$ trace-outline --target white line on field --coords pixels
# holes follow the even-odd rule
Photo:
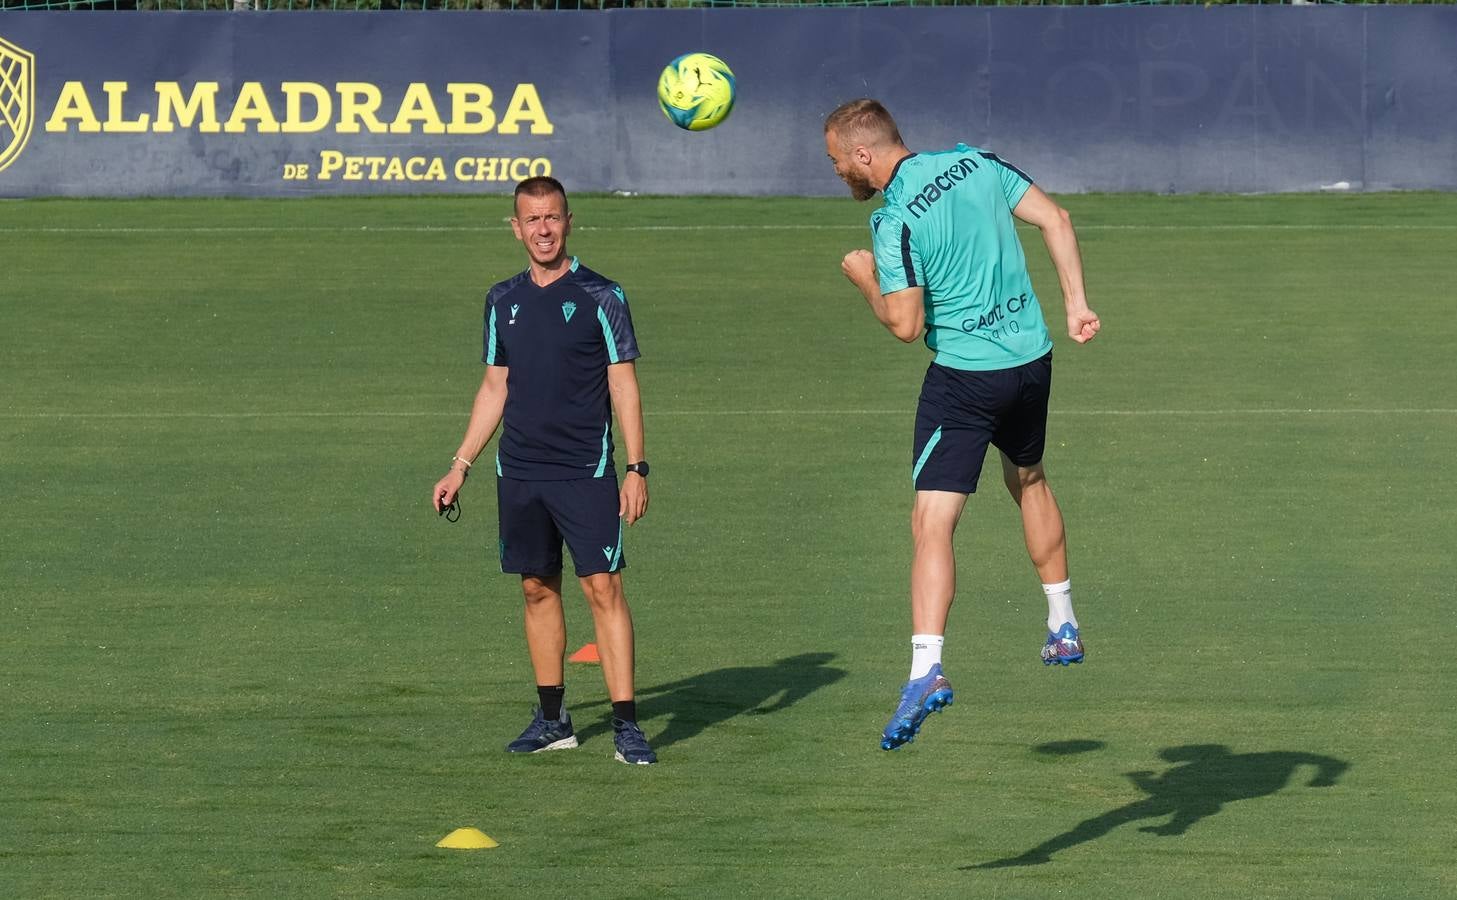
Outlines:
[[[293,233],[472,233],[505,231],[505,225],[453,226],[429,226],[364,225],[360,226],[139,226],[31,227],[9,226],[0,227],[0,233],[65,234],[268,234]],[[1078,224],[1078,232],[1105,231],[1436,231],[1457,230],[1457,223],[1329,223],[1286,223],[1150,224]],[[752,231],[863,231],[868,227],[863,224],[762,224],[611,225],[575,226],[574,231],[637,232]]]
[[[170,419],[209,419],[220,420],[301,418],[314,419],[467,418],[467,412],[333,411],[142,412],[0,412],[0,419],[16,420],[75,419],[111,420]],[[1049,411],[1052,416],[1097,417],[1198,417],[1277,416],[1316,416],[1457,415],[1457,408],[1224,408],[1220,409],[1070,409]],[[786,409],[668,410],[646,411],[646,417],[861,416],[909,416],[915,411],[909,407],[905,409]]]
[[[1083,410],[1071,409],[1050,411],[1051,415],[1126,416],[1195,416],[1300,415],[1457,415],[1457,408],[1248,408],[1244,409],[1229,408],[1225,409],[1159,409],[1137,410]]]

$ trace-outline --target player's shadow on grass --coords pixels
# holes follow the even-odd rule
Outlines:
[[[636,690],[639,722],[648,723],[667,717],[669,721],[660,733],[650,734],[650,741],[657,750],[696,736],[711,726],[737,716],[771,714],[791,706],[817,690],[838,681],[847,674],[843,669],[827,665],[836,655],[832,653],[814,652],[783,658],[769,665],[728,667],[705,672],[676,681]],[[608,730],[609,724],[602,721],[578,732],[583,739]],[[606,701],[599,701],[586,707],[606,705]]]
[[[1151,821],[1138,830],[1161,836],[1181,835],[1201,819],[1218,813],[1226,803],[1272,795],[1286,787],[1300,767],[1309,766],[1316,770],[1307,786],[1332,787],[1350,765],[1345,761],[1313,753],[1278,751],[1235,754],[1223,745],[1204,744],[1166,748],[1159,756],[1175,765],[1159,775],[1144,770],[1125,774],[1149,796],[1081,822],[1017,856],[995,860],[962,868],[979,869],[1040,865],[1049,862],[1055,853],[1102,837],[1116,827],[1132,822]],[[1151,823],[1167,818],[1161,825]]]

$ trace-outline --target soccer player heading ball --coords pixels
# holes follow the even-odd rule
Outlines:
[[[841,105],[825,119],[827,155],[857,201],[882,192],[885,204],[870,216],[873,250],[853,250],[842,261],[842,272],[860,291],[880,323],[907,344],[921,337],[934,353],[918,402],[912,457],[914,558],[911,572],[912,664],[900,701],[882,736],[881,747],[889,751],[913,740],[927,716],[951,703],[954,695],[941,667],[944,632],[955,588],[954,531],[969,494],[975,491],[988,443],[998,448],[1005,485],[1020,508],[1026,545],[1048,601],[1047,637],[1040,654],[1044,665],[1081,663],[1084,651],[1072,606],[1063,519],[1042,466],[1052,369],[1052,346],[1015,229],[1014,217],[1039,228],[1060,280],[1069,336],[1081,345],[1095,338],[1101,323],[1086,302],[1079,249],[1069,216],[1022,172],[993,153],[962,144],[946,151],[914,153],[906,148],[891,114],[875,99],[859,99]]]

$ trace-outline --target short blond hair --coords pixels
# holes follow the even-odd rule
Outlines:
[[[864,144],[873,146],[894,145],[903,147],[904,143],[893,118],[889,112],[879,101],[869,98],[861,98],[841,104],[826,117],[824,129],[827,134],[833,131],[844,145]]]

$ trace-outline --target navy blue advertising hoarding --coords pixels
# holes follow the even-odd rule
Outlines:
[[[270,14],[37,14],[9,14],[0,21],[0,38],[32,57],[36,87],[28,142],[0,177],[0,193],[8,195],[263,195],[479,191],[551,171],[560,158],[580,186],[604,184],[609,168],[610,89],[606,22],[597,17],[520,14],[420,16],[330,13]]]
[[[1457,188],[1457,11],[1450,7],[1244,7],[1210,8],[839,8],[452,13],[0,13],[0,196],[291,195],[500,192],[530,174],[556,174],[574,190],[761,195],[826,195],[844,191],[824,158],[823,114],[845,99],[874,95],[892,108],[911,147],[940,148],[961,141],[997,150],[1052,191],[1250,192],[1349,189]],[[655,80],[667,60],[695,49],[725,58],[738,75],[738,104],[725,125],[694,134],[674,128],[656,107]]]

